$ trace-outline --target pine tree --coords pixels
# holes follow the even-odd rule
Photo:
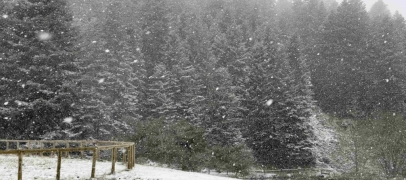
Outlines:
[[[287,124],[287,132],[284,132],[284,135],[289,137],[287,143],[285,144],[286,148],[285,152],[289,153],[288,158],[291,163],[290,166],[308,167],[314,165],[315,159],[310,149],[314,146],[310,141],[312,137],[312,130],[309,124],[310,120],[308,119],[314,114],[313,110],[315,106],[315,102],[313,99],[313,94],[310,73],[306,59],[302,55],[299,43],[299,40],[297,36],[293,36],[290,41],[289,47],[287,49],[287,59],[288,63],[284,69],[288,74],[286,78],[287,89],[283,91],[287,100],[286,115],[285,123]]]
[[[396,61],[394,69],[394,71],[398,73],[399,75],[397,81],[399,83],[398,86],[400,86],[402,90],[402,94],[406,93],[404,90],[406,86],[406,79],[404,78],[406,73],[405,68],[405,52],[406,46],[405,42],[406,38],[406,24],[405,20],[403,16],[397,12],[394,15],[393,19],[394,23],[394,37],[396,48],[396,52],[395,56],[398,57],[398,61]],[[398,107],[403,109],[403,114],[405,111],[404,103],[403,106]]]
[[[371,8],[369,12],[368,13],[371,19],[380,18],[378,17],[390,16],[391,14],[387,6],[382,0],[378,0]]]
[[[138,115],[134,112],[139,108],[136,104],[138,95],[137,90],[134,84],[137,79],[133,69],[134,64],[138,63],[135,54],[135,49],[131,48],[130,42],[127,38],[132,36],[131,32],[125,32],[126,27],[121,20],[119,11],[121,4],[117,3],[113,3],[108,6],[104,17],[99,17],[99,23],[95,25],[94,29],[83,36],[87,38],[82,44],[81,67],[83,73],[79,80],[81,87],[82,105],[82,109],[80,121],[75,124],[71,131],[75,132],[79,138],[91,138],[106,139],[117,133],[123,134],[128,131],[127,123],[133,121]]]
[[[140,114],[143,120],[146,120],[150,118],[158,118],[161,116],[158,108],[162,106],[165,102],[164,102],[167,97],[162,90],[163,89],[162,85],[166,84],[165,79],[167,72],[171,70],[171,59],[167,55],[168,51],[167,47],[168,47],[169,28],[167,2],[160,0],[158,1],[143,1],[141,7],[140,13],[141,41],[141,47],[140,47],[142,62],[143,60],[146,73],[143,80],[145,84],[141,91],[140,100],[141,104]]]
[[[276,63],[277,59],[281,58],[278,49],[279,44],[273,28],[265,23],[258,28],[257,35],[254,39],[254,44],[251,50],[252,55],[247,58],[248,71],[247,78],[244,85],[246,89],[242,103],[245,110],[244,134],[247,139],[248,146],[253,149],[253,153],[259,163],[267,165],[271,164],[277,166],[281,165],[280,160],[283,159],[283,155],[278,156],[278,152],[282,152],[281,143],[278,139],[279,135],[279,126],[283,126],[281,122],[279,111],[280,105],[284,100],[280,91],[283,85],[280,77],[276,73],[278,70]]]
[[[78,99],[75,93],[75,85],[72,81],[76,74],[77,68],[75,64],[75,40],[77,33],[75,29],[71,27],[72,17],[67,7],[66,1],[62,0],[49,1],[43,0],[30,0],[28,1],[23,1],[13,4],[12,11],[10,11],[15,13],[6,14],[10,19],[2,17],[8,26],[2,28],[1,34],[8,36],[7,40],[3,41],[4,52],[2,55],[4,67],[6,71],[1,71],[3,77],[0,81],[4,90],[1,94],[2,104],[2,109],[8,109],[5,113],[2,110],[2,117],[8,121],[8,125],[7,132],[3,133],[6,138],[30,139],[49,138],[66,138],[68,135],[65,130],[70,127],[70,121],[77,119],[77,113],[76,104]]]
[[[315,70],[312,75],[316,99],[321,107],[327,112],[336,114],[340,116],[346,116],[357,117],[364,116],[365,112],[360,109],[362,105],[363,99],[362,95],[365,94],[366,87],[365,76],[366,63],[365,53],[367,46],[367,40],[368,16],[363,3],[359,0],[344,0],[338,8],[336,13],[333,12],[326,21],[320,42],[321,46],[318,55],[317,63],[312,64],[317,65]]]
[[[367,103],[365,109],[371,112],[376,111],[395,111],[399,112],[403,102],[404,96],[399,85],[402,77],[398,68],[397,68],[401,63],[401,57],[399,51],[395,34],[395,25],[389,13],[375,14],[371,13],[375,11],[384,12],[389,12],[384,3],[379,1],[374,4],[373,8],[370,13],[371,18],[370,29],[370,36],[368,46],[369,69],[367,70],[369,83],[367,94]]]

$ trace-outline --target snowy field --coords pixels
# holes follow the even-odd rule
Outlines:
[[[111,162],[101,162],[99,160],[96,164],[96,180],[108,179],[123,180],[231,180],[234,178],[223,177],[200,173],[190,172],[186,172],[172,169],[150,166],[140,165],[136,164],[133,170],[127,171],[125,165],[120,162],[116,162],[116,174],[112,175],[108,175],[111,170]],[[51,180],[55,179],[56,175],[57,158],[42,157],[44,158],[30,156],[32,157],[23,157],[23,180]],[[82,180],[90,178],[91,170],[91,160],[70,159],[62,158],[61,173],[61,179],[70,180],[82,179]],[[10,180],[17,179],[18,163],[18,158],[14,155],[10,155],[6,156],[0,156],[0,180]]]

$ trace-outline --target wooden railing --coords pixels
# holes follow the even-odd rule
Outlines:
[[[18,180],[22,180],[22,171],[23,155],[37,154],[40,156],[44,156],[44,153],[48,153],[48,155],[52,155],[57,154],[58,159],[57,166],[56,179],[60,180],[61,159],[64,152],[66,157],[68,157],[70,152],[80,152],[80,157],[83,158],[85,151],[92,151],[92,165],[91,178],[95,178],[96,162],[99,157],[100,159],[100,150],[111,150],[111,160],[112,164],[111,173],[115,173],[115,162],[117,161],[118,149],[123,149],[122,157],[122,161],[127,163],[127,168],[132,169],[135,164],[135,146],[133,142],[104,141],[98,141],[94,140],[88,141],[52,140],[0,140],[0,154],[13,154],[18,155]]]

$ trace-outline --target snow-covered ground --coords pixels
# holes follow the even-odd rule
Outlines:
[[[234,178],[223,177],[200,173],[190,172],[158,167],[135,164],[135,168],[129,171],[126,170],[126,166],[120,162],[116,162],[116,174],[112,175],[108,175],[111,170],[111,162],[102,162],[98,161],[96,164],[96,179],[137,180],[231,180]],[[29,156],[31,157],[24,156],[23,159],[23,180],[50,180],[55,179],[56,175],[57,158]],[[72,159],[62,158],[61,173],[61,179],[69,180],[84,179],[89,179],[91,172],[91,160]],[[0,180],[8,180],[17,179],[18,163],[18,158],[14,155],[10,155],[6,156],[0,156]]]

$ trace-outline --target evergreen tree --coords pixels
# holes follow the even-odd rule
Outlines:
[[[162,106],[166,102],[164,102],[167,97],[162,90],[163,89],[162,85],[166,84],[165,79],[167,72],[171,70],[171,59],[167,56],[168,50],[167,51],[168,43],[167,41],[169,36],[168,15],[167,3],[161,0],[155,1],[142,1],[140,13],[141,43],[141,47],[140,48],[142,61],[144,61],[145,73],[143,81],[145,84],[141,91],[140,99],[141,105],[140,114],[143,120],[146,120],[150,118],[159,118],[160,116],[158,108]]]
[[[371,19],[373,19],[386,16],[390,16],[391,14],[387,6],[382,0],[378,0],[371,8],[369,12],[368,12]]]
[[[80,121],[74,124],[72,131],[76,133],[81,138],[92,138],[105,139],[112,135],[120,133],[128,132],[127,122],[133,121],[137,116],[136,111],[138,108],[136,101],[138,96],[137,89],[134,84],[138,79],[135,75],[132,67],[138,62],[135,54],[135,50],[131,48],[130,41],[125,39],[129,36],[125,30],[126,26],[121,21],[119,11],[121,4],[117,3],[113,3],[108,6],[104,17],[99,17],[99,22],[93,29],[83,36],[87,38],[82,44],[81,66],[83,74],[79,80],[81,87],[82,102],[83,106]]]
[[[371,14],[370,33],[368,48],[369,68],[367,71],[367,77],[369,81],[367,91],[367,103],[364,109],[368,111],[397,111],[399,112],[402,105],[402,100],[404,97],[401,91],[400,83],[402,77],[398,68],[397,68],[401,63],[401,58],[397,44],[394,22],[389,14]],[[373,6],[375,11],[384,12],[388,12],[388,10],[383,2],[379,1]]]
[[[7,129],[2,133],[3,138],[31,139],[48,138],[65,138],[70,135],[64,130],[69,129],[71,121],[77,119],[78,112],[76,104],[78,99],[74,91],[76,86],[72,81],[76,74],[77,70],[75,63],[75,40],[77,33],[75,29],[71,27],[72,17],[64,0],[57,0],[53,1],[43,0],[31,0],[27,1],[23,1],[13,4],[12,11],[7,11],[15,13],[4,14],[2,21],[8,26],[1,28],[1,34],[8,37],[2,40],[3,51],[2,56],[1,85],[3,89],[0,95],[2,101],[1,108],[7,111],[1,111],[1,117],[7,121]],[[6,14],[8,18],[3,18]]]
[[[394,39],[396,47],[395,56],[398,57],[398,61],[395,61],[394,71],[398,73],[399,75],[397,80],[398,84],[397,85],[401,87],[402,91],[402,95],[406,93],[404,90],[406,86],[406,79],[404,78],[406,73],[405,68],[405,53],[406,46],[405,42],[406,38],[406,25],[405,20],[403,16],[397,12],[394,15],[393,19],[394,25]],[[405,108],[404,103],[401,107],[400,105],[399,108],[402,108],[403,113],[405,112]]]
[[[302,55],[298,37],[297,36],[293,36],[290,41],[289,47],[287,49],[287,60],[289,63],[285,68],[288,73],[286,80],[287,88],[284,92],[287,100],[286,117],[285,124],[286,122],[288,131],[283,133],[287,138],[289,143],[285,143],[286,148],[285,152],[289,153],[288,158],[289,162],[293,162],[290,166],[295,166],[304,167],[313,166],[315,162],[315,159],[310,149],[314,146],[310,140],[313,136],[311,127],[309,125],[310,120],[308,119],[314,114],[313,110],[315,106],[313,98],[313,94],[310,73],[306,59]]]
[[[359,0],[344,0],[338,8],[336,13],[332,13],[326,21],[320,42],[321,46],[318,52],[319,56],[317,63],[313,63],[316,69],[312,74],[316,99],[321,107],[327,112],[336,114],[340,116],[350,116],[355,117],[364,116],[365,112],[360,109],[362,105],[363,99],[362,95],[365,94],[366,87],[365,76],[366,63],[365,53],[367,46],[367,40],[368,16],[363,3]]]

